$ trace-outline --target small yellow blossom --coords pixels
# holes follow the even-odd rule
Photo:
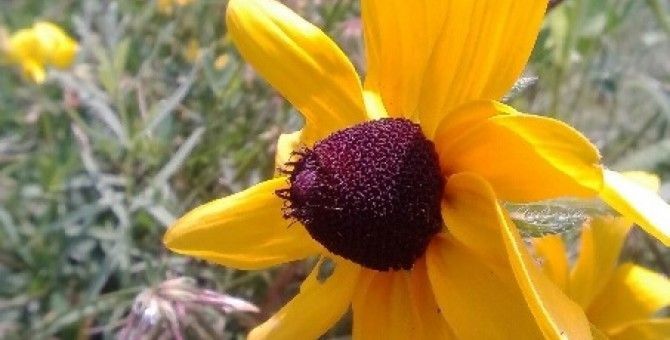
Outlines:
[[[159,11],[160,12],[166,15],[169,15],[173,13],[175,6],[178,7],[182,7],[187,5],[193,2],[193,0],[157,0],[156,5]]]
[[[229,61],[229,56],[226,54],[221,54],[223,55],[218,56],[215,61],[214,64],[214,68],[217,70],[221,70],[225,68]]]
[[[188,42],[183,52],[183,55],[186,60],[191,63],[195,62],[201,54],[201,51],[200,46],[197,40],[193,38],[191,38]]]
[[[53,23],[47,22],[37,22],[30,28],[22,29],[16,32],[10,37],[4,49],[10,61],[21,66],[25,74],[30,78],[37,83],[43,82],[46,77],[45,67],[50,66],[63,69],[69,67],[73,62],[78,49],[78,44],[59,27]]]

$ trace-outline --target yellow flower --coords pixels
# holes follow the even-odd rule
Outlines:
[[[221,70],[225,68],[229,61],[229,56],[225,53],[220,55],[215,59],[214,64],[214,68],[217,70]]]
[[[78,46],[77,42],[67,35],[61,28],[54,24],[49,22],[36,22],[32,28],[22,29],[16,32],[10,37],[6,47],[6,51],[11,61],[21,66],[25,74],[37,83],[43,82],[46,76],[45,69],[48,65],[63,69],[69,67],[73,62],[77,52]]]
[[[652,193],[601,167],[597,150],[578,132],[557,120],[520,113],[494,100],[502,97],[523,71],[547,7],[547,0],[419,1],[391,0],[363,0],[361,5],[368,69],[363,86],[347,56],[323,32],[274,0],[230,0],[226,17],[229,33],[243,57],[305,117],[303,130],[280,137],[276,162],[284,167],[277,177],[236,194],[202,205],[179,219],[163,238],[171,250],[235,268],[253,270],[314,256],[322,258],[292,301],[250,333],[250,338],[306,339],[319,337],[353,306],[353,337],[358,338],[583,339],[591,337],[590,325],[580,306],[569,299],[534,262],[500,201],[526,202],[566,196],[590,198],[599,196],[665,242],[670,243],[670,207]],[[325,278],[319,274],[333,262],[334,272]]]
[[[564,292],[584,309],[589,320],[599,333],[612,339],[665,339],[670,333],[670,318],[653,317],[662,309],[670,306],[670,280],[664,276],[632,263],[617,264],[625,238],[632,225],[627,218],[599,217],[594,218],[585,225],[581,235],[580,254],[571,269],[566,254],[566,247],[560,235],[552,235],[534,240],[535,249],[545,272]]]
[[[183,52],[184,57],[188,62],[193,63],[198,59],[201,54],[201,51],[200,46],[197,39],[193,38],[190,38]]]
[[[193,2],[195,0],[157,0],[156,5],[159,11],[164,14],[168,15],[172,14],[175,6],[178,7],[182,7],[187,5]]]

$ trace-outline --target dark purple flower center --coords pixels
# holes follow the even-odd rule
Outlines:
[[[304,149],[294,153],[301,158],[287,164],[290,187],[277,191],[277,195],[286,200],[285,218],[298,220],[304,225],[312,237],[332,252],[366,267],[381,271],[411,269],[415,261],[422,256],[432,236],[441,230],[443,222],[440,211],[440,204],[444,183],[434,145],[423,134],[419,126],[406,119],[387,118],[363,123],[337,132],[315,144],[314,149]]]

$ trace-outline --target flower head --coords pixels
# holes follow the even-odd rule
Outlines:
[[[621,217],[596,217],[587,222],[582,231],[578,257],[572,266],[569,265],[565,244],[560,235],[552,235],[534,240],[534,246],[543,268],[552,281],[583,308],[591,324],[601,333],[612,339],[660,339],[667,335],[670,328],[670,318],[655,317],[657,313],[664,308],[670,307],[670,280],[662,275],[632,263],[617,264],[625,238],[632,226],[631,220]],[[642,175],[646,181],[657,187],[659,182],[654,183],[654,178],[647,175]],[[641,178],[641,173],[632,173],[634,177]]]
[[[303,130],[280,137],[277,150],[278,176],[239,193],[200,206],[179,219],[163,238],[167,246],[174,251],[241,269],[258,269],[311,256],[320,256],[320,262],[301,286],[300,293],[274,316],[251,332],[250,338],[318,338],[352,305],[354,338],[590,338],[590,325],[580,306],[569,299],[533,262],[516,228],[499,201],[526,202],[560,197],[601,198],[665,242],[670,243],[670,208],[661,199],[600,166],[598,152],[581,134],[560,121],[521,113],[498,102],[519,77],[533,46],[547,6],[547,0],[435,1],[363,0],[361,6],[368,68],[363,85],[346,55],[321,31],[275,0],[230,0],[227,13],[227,28],[241,55],[301,113],[306,120]],[[336,265],[330,277],[319,279],[320,264],[331,261]]]
[[[46,77],[45,67],[50,66],[63,69],[70,66],[73,62],[78,49],[78,44],[59,27],[53,23],[47,22],[37,22],[30,28],[22,29],[14,33],[9,39],[4,49],[10,61],[21,66],[24,74],[34,81],[40,83],[44,81]]]

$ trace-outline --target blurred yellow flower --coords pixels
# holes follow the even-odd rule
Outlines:
[[[229,56],[225,53],[220,55],[215,59],[214,64],[214,68],[217,70],[221,70],[225,68],[229,61]]]
[[[670,335],[670,318],[654,317],[659,311],[670,306],[670,280],[662,275],[632,263],[617,264],[627,234],[634,223],[624,217],[598,217],[587,222],[582,231],[578,257],[572,266],[569,263],[566,246],[560,235],[550,235],[534,241],[535,250],[545,273],[572,299],[584,309],[592,327],[597,329],[596,333],[615,339],[645,340],[664,339]],[[647,182],[647,186],[658,187],[658,181],[649,176],[645,179],[639,172],[631,175]]]
[[[78,44],[59,27],[53,23],[47,22],[36,22],[32,28],[22,29],[14,33],[9,39],[5,47],[8,56],[10,61],[20,65],[24,73],[35,82],[40,83],[44,81],[46,76],[45,68],[49,66],[53,66],[61,69],[69,67],[73,62],[78,49]]]
[[[159,11],[160,12],[166,15],[168,15],[172,14],[176,6],[177,7],[182,7],[187,5],[193,2],[195,0],[157,0],[156,5]]]
[[[196,61],[200,55],[201,53],[201,49],[197,39],[191,38],[188,42],[183,52],[184,57],[188,62],[192,63]]]
[[[439,339],[452,338],[479,339],[587,339],[592,336],[590,324],[581,307],[572,301],[535,265],[514,223],[499,201],[527,202],[562,197],[601,198],[670,245],[670,207],[655,195],[602,168],[597,149],[579,132],[558,120],[521,113],[499,102],[519,77],[531,52],[547,7],[547,0],[418,1],[396,0],[362,0],[361,11],[366,47],[367,72],[363,84],[348,57],[326,34],[275,0],[229,0],[226,18],[228,32],[242,56],[305,117],[303,130],[280,137],[276,159],[282,170],[277,177],[235,194],[200,206],[179,219],[164,236],[164,243],[173,251],[241,269],[259,269],[312,256],[321,258],[292,301],[249,334],[249,339],[308,339],[320,337],[351,307],[353,311],[353,338]],[[331,275],[323,278],[323,272],[334,265]]]

